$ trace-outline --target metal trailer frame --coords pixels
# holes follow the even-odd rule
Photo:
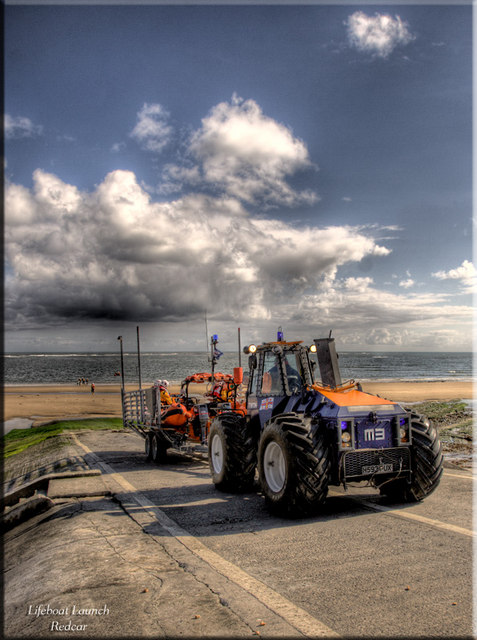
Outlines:
[[[144,440],[152,434],[157,434],[162,440],[167,442],[171,448],[182,453],[193,454],[207,453],[207,444],[192,442],[194,443],[179,444],[170,437],[166,430],[161,428],[161,412],[156,402],[149,413],[147,402],[147,392],[155,389],[137,389],[139,390],[127,391],[122,390],[122,403],[123,425],[142,437]],[[202,405],[198,405],[201,424],[202,440],[204,440],[206,424],[209,416],[201,415],[200,409]]]
[[[127,392],[122,389],[122,407],[123,425],[132,430],[145,439],[152,425],[146,424],[145,421],[146,391],[142,389]],[[138,416],[140,416],[141,420],[137,420]]]

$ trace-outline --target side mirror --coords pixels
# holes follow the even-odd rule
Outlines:
[[[233,371],[233,378],[234,382],[237,386],[243,383],[243,368],[241,367],[235,367]]]

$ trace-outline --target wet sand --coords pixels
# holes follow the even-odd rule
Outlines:
[[[95,385],[95,394],[91,393],[90,386],[65,385],[47,385],[23,386],[11,385],[4,388],[4,421],[16,418],[28,418],[36,425],[57,419],[84,417],[121,417],[120,384]],[[416,402],[430,400],[473,399],[473,384],[469,382],[426,382],[377,382],[361,383],[364,391],[398,402]],[[205,392],[205,385],[195,385],[190,394]],[[179,385],[171,385],[170,390],[173,394],[179,391]],[[137,385],[126,385],[127,390],[137,389]],[[147,388],[152,383],[144,383],[142,388]]]

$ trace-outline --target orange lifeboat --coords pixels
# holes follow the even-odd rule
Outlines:
[[[180,429],[186,427],[191,417],[190,413],[183,404],[174,402],[162,411],[161,416],[161,424],[165,427],[170,427],[176,429]]]

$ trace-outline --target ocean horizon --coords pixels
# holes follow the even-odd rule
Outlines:
[[[401,352],[339,351],[339,362],[343,380],[371,381],[475,381],[472,352]],[[119,383],[121,378],[114,374],[121,371],[120,353],[106,352],[80,353],[28,353],[13,352],[4,354],[4,385],[25,384],[75,384],[80,377],[96,383]],[[140,364],[142,383],[148,383],[160,378],[166,379],[171,383],[180,383],[186,376],[196,372],[210,371],[208,353],[200,352],[142,352]],[[137,353],[125,352],[124,357],[124,380],[128,385],[139,381],[139,370]],[[214,370],[230,374],[239,364],[238,352],[224,352]],[[240,363],[243,368],[247,369],[247,355],[241,354]]]

